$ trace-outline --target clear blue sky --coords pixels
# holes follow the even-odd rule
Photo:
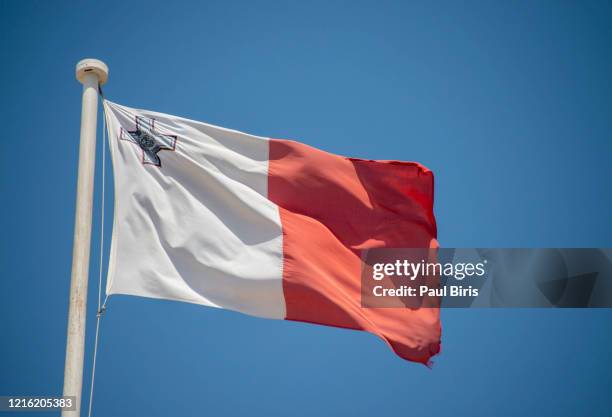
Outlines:
[[[612,7],[604,2],[579,1],[453,2],[251,2],[219,1],[78,2],[4,1],[0,4],[1,112],[3,143],[0,158],[1,227],[0,326],[0,394],[58,395],[62,386],[75,195],[81,88],[74,76],[74,64],[83,57],[99,57],[111,67],[105,92],[111,100],[130,106],[166,112],[266,136],[297,139],[325,150],[355,157],[416,160],[431,168],[436,176],[436,211],[441,245],[449,247],[612,247]],[[373,335],[305,324],[265,320],[187,304],[118,296],[112,298],[102,326],[95,410],[97,416],[380,416],[403,415],[454,416],[604,416],[612,406],[612,310],[448,310],[443,312],[443,346],[433,369],[402,361]],[[92,260],[87,359],[91,359],[98,262]],[[96,219],[92,255],[98,252],[99,223]]]

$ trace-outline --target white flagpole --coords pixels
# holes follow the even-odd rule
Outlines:
[[[76,417],[80,416],[85,340],[87,295],[90,249],[93,197],[97,121],[98,101],[98,87],[106,82],[108,75],[108,68],[103,62],[93,59],[84,59],[76,65],[76,77],[83,85],[78,174],[72,268],[69,306],[67,340],[64,379],[63,396],[76,396],[76,411],[62,411],[62,417]]]

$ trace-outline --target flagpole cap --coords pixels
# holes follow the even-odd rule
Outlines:
[[[97,76],[99,84],[102,85],[106,83],[108,76],[109,71],[107,65],[103,62],[99,60],[95,59],[87,58],[89,59],[84,59],[78,62],[76,66],[76,77],[81,83],[85,83],[85,76],[89,73],[93,73]]]

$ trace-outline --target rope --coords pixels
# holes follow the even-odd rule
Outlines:
[[[104,213],[105,203],[106,149],[107,132],[106,129],[106,114],[104,106],[104,101],[102,101],[103,115],[103,123],[102,127],[103,131],[102,140],[102,164],[101,175],[102,179],[101,205],[101,218],[100,222],[101,226],[99,249],[99,266],[98,289],[98,297],[96,326],[91,379],[88,410],[88,417],[91,417],[92,412],[94,387],[98,345],[99,341],[99,331],[101,318],[105,311],[108,297],[107,295],[102,304],[102,287],[103,265],[104,241],[105,217]],[[100,86],[100,95],[104,98]]]

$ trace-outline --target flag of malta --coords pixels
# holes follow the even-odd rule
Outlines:
[[[294,141],[265,138],[161,113],[130,108],[104,101],[115,182],[115,213],[106,292],[180,301],[227,309],[261,317],[299,321],[371,332],[384,340],[401,358],[427,364],[440,348],[440,330],[439,310],[435,308],[362,308],[360,300],[362,253],[373,248],[436,248],[436,226],[433,211],[433,173],[420,164],[411,162],[363,160],[331,154]]]

